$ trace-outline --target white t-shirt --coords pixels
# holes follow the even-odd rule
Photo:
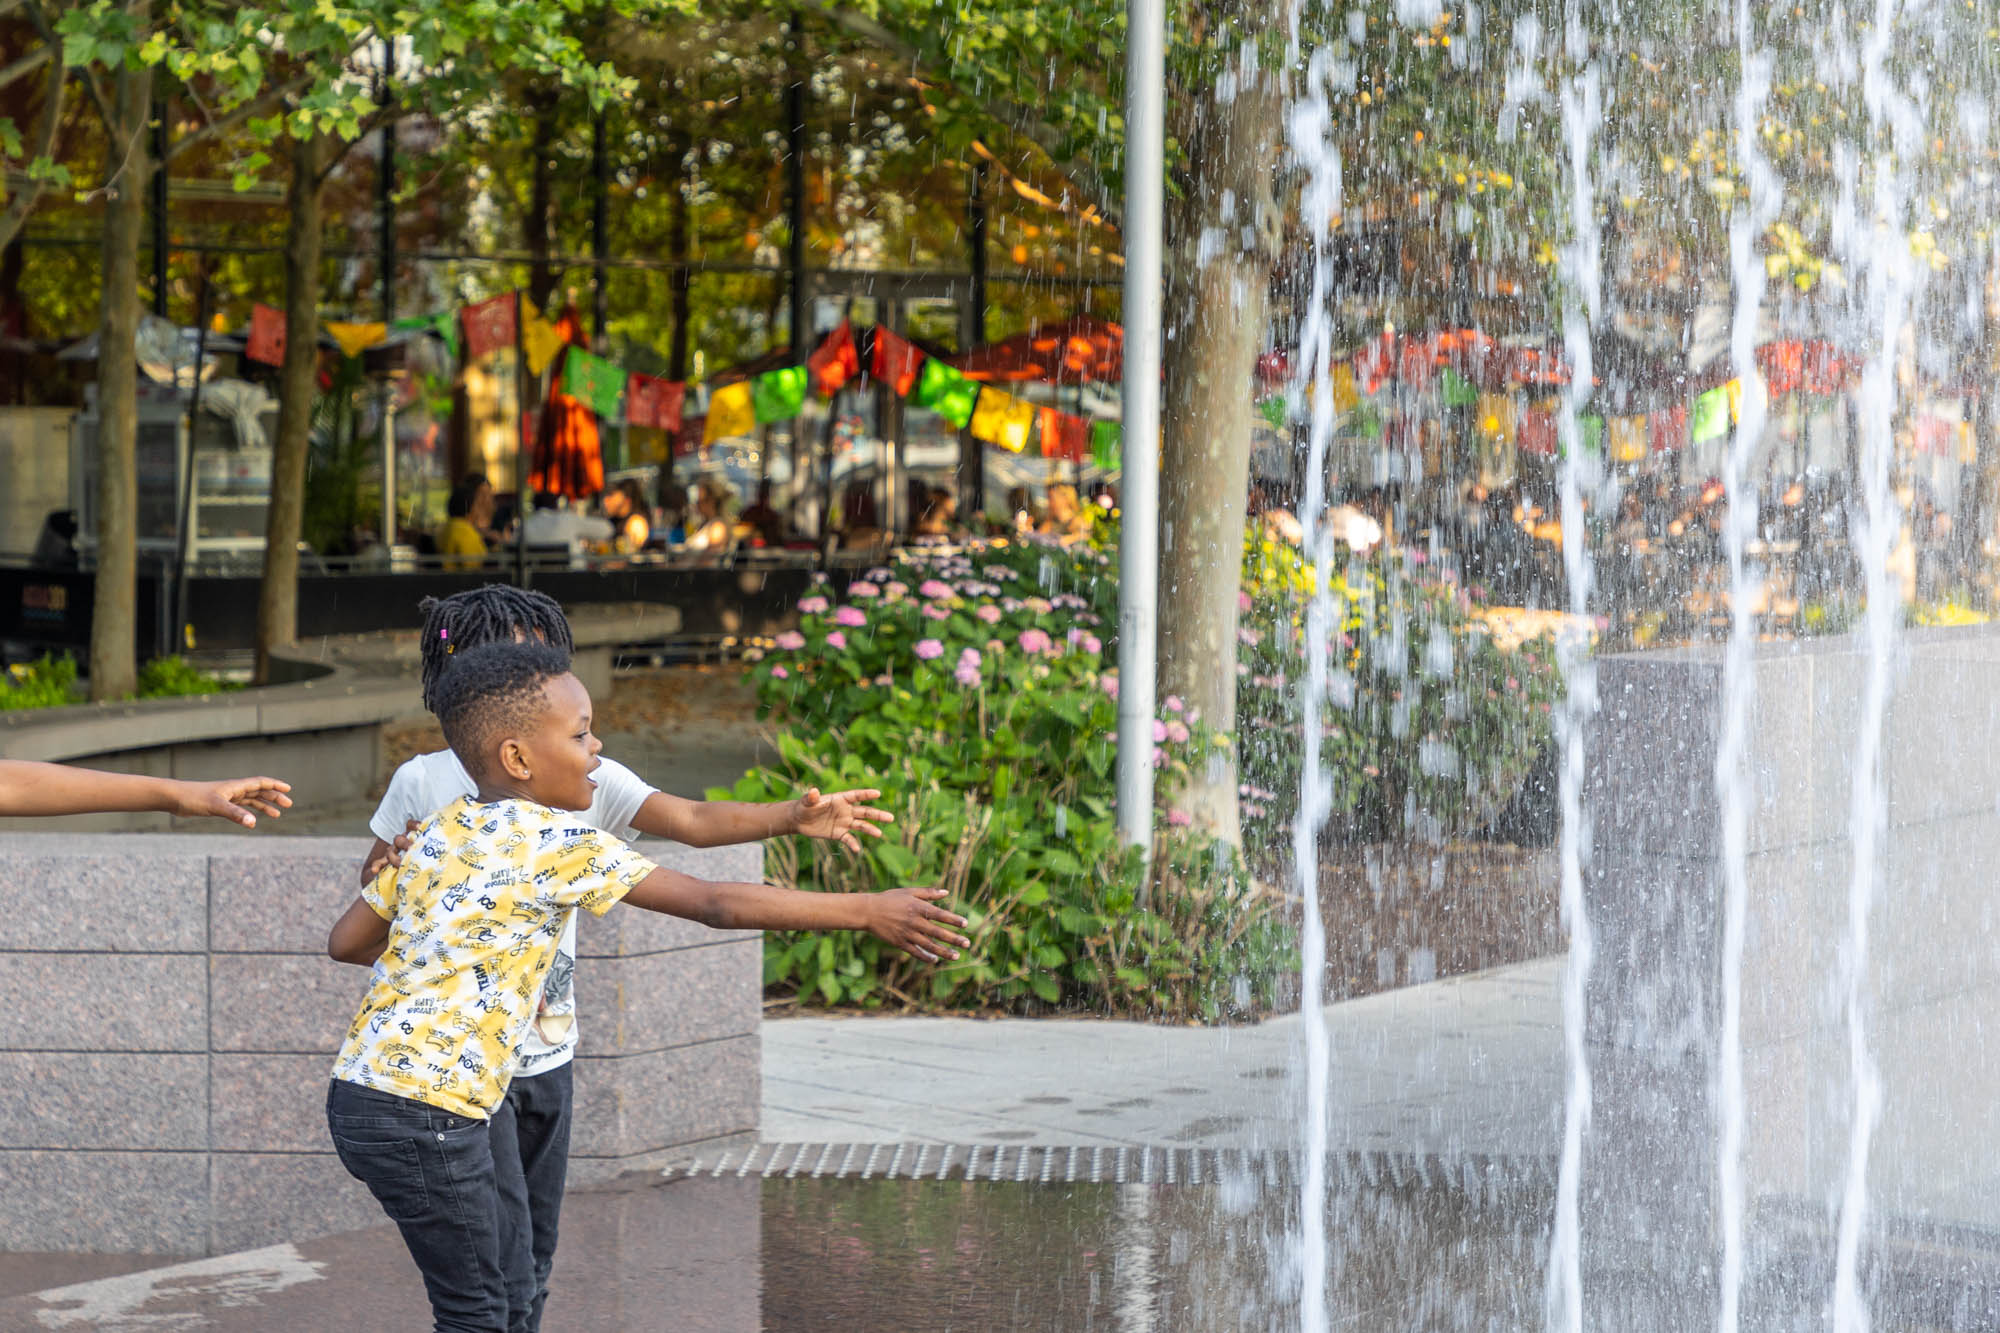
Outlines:
[[[370,823],[371,830],[386,843],[406,833],[408,820],[422,821],[459,799],[476,794],[477,785],[452,751],[445,750],[414,757],[397,769]],[[575,912],[570,910],[546,981],[536,1019],[521,1042],[517,1077],[527,1077],[557,1068],[574,1058],[578,1037],[575,1014],[574,968],[576,929]],[[625,840],[638,835],[631,825],[646,800],[656,791],[628,768],[603,757],[590,775],[597,788],[591,806],[577,814],[590,826]]]

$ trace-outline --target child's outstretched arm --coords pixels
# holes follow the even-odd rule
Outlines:
[[[254,828],[258,812],[276,819],[291,803],[288,783],[261,776],[209,782],[182,781],[85,769],[62,764],[0,760],[0,815],[27,816],[126,811],[159,811],[182,817],[214,816]]]
[[[832,894],[783,889],[767,884],[704,881],[663,867],[658,868],[628,892],[622,901],[640,908],[696,921],[717,930],[863,930],[915,957],[934,962],[941,956],[955,959],[970,942],[951,927],[965,927],[967,920],[933,904],[946,895],[941,888],[904,887],[877,893]]]
[[[327,953],[333,960],[371,967],[387,945],[390,924],[363,897],[357,897],[336,922],[329,934]]]
[[[659,791],[650,795],[632,820],[632,827],[645,835],[669,839],[693,847],[724,846],[795,834],[838,841],[855,852],[861,849],[855,834],[881,837],[880,825],[894,822],[894,815],[871,804],[883,794],[877,789],[860,789],[823,794],[815,787],[796,800],[776,802],[694,801]]]

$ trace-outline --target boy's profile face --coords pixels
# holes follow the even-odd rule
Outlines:
[[[502,739],[500,749],[501,766],[526,798],[554,809],[581,810],[589,807],[595,796],[595,784],[589,775],[600,763],[601,742],[592,733],[592,704],[587,690],[575,675],[566,673],[549,679],[542,688],[543,705],[533,727]]]

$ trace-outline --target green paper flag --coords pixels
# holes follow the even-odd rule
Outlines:
[[[1090,439],[1092,461],[1095,466],[1109,470],[1122,468],[1122,423],[1106,421],[1096,421],[1091,424]]]
[[[619,419],[627,374],[621,367],[582,348],[570,347],[565,358],[563,370],[563,393],[586,407],[601,419],[609,421]]]
[[[1578,427],[1585,455],[1603,455],[1606,427],[1605,417],[1593,415],[1578,417]]]
[[[1287,400],[1282,394],[1268,396],[1257,404],[1258,411],[1265,422],[1274,429],[1282,429],[1285,424],[1287,416]]]
[[[965,429],[972,418],[977,402],[979,387],[977,382],[969,380],[958,370],[934,359],[926,359],[916,387],[915,400],[918,406],[931,409],[959,429]]]
[[[1727,387],[1717,387],[1698,396],[1694,403],[1690,432],[1692,441],[1698,444],[1725,436],[1730,430],[1730,417]]]
[[[1478,389],[1452,368],[1448,366],[1442,369],[1439,381],[1442,402],[1446,407],[1475,406],[1478,400]]]
[[[1377,440],[1381,438],[1384,432],[1384,420],[1380,413],[1367,405],[1356,410],[1352,417],[1352,425],[1353,433],[1362,439]]]
[[[808,372],[806,367],[796,365],[765,372],[751,380],[755,420],[760,425],[797,417],[802,410],[808,389]]]

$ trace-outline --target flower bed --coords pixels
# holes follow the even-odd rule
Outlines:
[[[824,788],[880,786],[899,821],[860,858],[823,843],[793,840],[772,846],[768,873],[804,889],[851,890],[911,883],[941,883],[970,922],[974,947],[958,962],[932,967],[899,958],[869,937],[769,936],[765,981],[776,993],[829,1003],[906,1004],[1024,1010],[1055,1007],[1210,1018],[1265,1009],[1294,964],[1282,896],[1252,883],[1230,851],[1171,828],[1163,831],[1150,881],[1116,835],[1113,807],[1116,676],[1107,666],[1104,632],[1116,612],[1109,558],[1097,551],[1016,544],[869,571],[837,602],[829,588],[802,600],[803,621],[752,669],[764,713],[780,724],[780,765],[749,774],[732,793],[743,799],[772,799],[810,783]],[[1200,755],[1200,740],[1168,700],[1158,724],[1156,760],[1167,780]]]

